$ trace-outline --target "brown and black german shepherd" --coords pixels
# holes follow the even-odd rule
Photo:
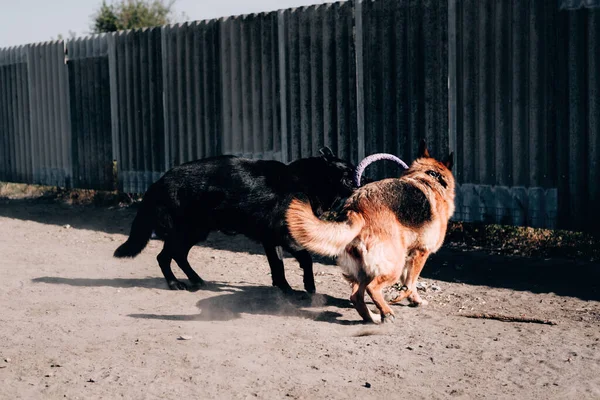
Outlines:
[[[309,204],[296,199],[292,201],[286,215],[289,230],[293,238],[308,250],[325,256],[337,256],[337,262],[352,285],[352,293],[350,298],[361,317],[368,322],[393,321],[394,313],[384,299],[382,289],[402,279],[403,287],[400,295],[390,302],[397,303],[406,298],[414,305],[427,304],[419,295],[416,288],[417,280],[429,255],[437,251],[443,243],[448,222],[454,211],[455,183],[451,170],[453,163],[452,153],[442,162],[430,157],[425,142],[421,140],[418,157],[400,178],[387,179],[367,184],[359,189],[347,200],[338,221],[323,221],[315,216]],[[369,310],[364,299],[365,289],[380,311],[380,317]]]

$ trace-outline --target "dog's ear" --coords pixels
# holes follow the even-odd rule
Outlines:
[[[335,156],[332,151],[329,147],[325,146],[319,150],[319,153],[325,158],[334,158]]]
[[[430,155],[428,151],[426,143],[424,139],[421,139],[419,145],[418,153],[417,158],[430,158]]]
[[[454,159],[453,152],[452,152],[443,160],[443,164],[449,169],[447,170],[452,170]]]

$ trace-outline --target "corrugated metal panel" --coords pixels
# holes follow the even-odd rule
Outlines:
[[[462,210],[463,220],[487,220],[493,214],[493,222],[501,222],[507,218],[517,225],[555,226],[557,217],[555,195],[529,197],[518,193],[537,192],[557,187],[558,168],[552,168],[552,155],[556,154],[556,125],[550,122],[553,115],[555,97],[551,86],[556,74],[554,49],[556,37],[556,5],[542,0],[514,1],[488,0],[482,1],[467,0],[456,2],[456,43],[450,46],[456,46],[456,92],[452,101],[456,101],[456,149],[457,153],[456,174],[458,181],[464,184],[476,184],[478,196],[490,185],[495,186],[495,193],[506,192],[512,195],[500,196],[495,201],[485,200],[485,206],[472,210]],[[527,205],[529,199],[547,199],[548,203],[530,204],[531,212],[519,214]],[[464,200],[472,193],[471,186],[462,189]],[[462,207],[475,207],[469,200]],[[493,213],[488,212],[492,208],[497,210]]]
[[[35,183],[65,187],[72,186],[71,153],[71,136],[69,116],[69,101],[67,69],[65,65],[65,49],[63,40],[45,43],[30,45],[28,51],[31,132],[33,139],[34,179]]]
[[[541,0],[514,1],[490,0],[453,0],[456,11],[456,43],[451,44],[456,50],[456,71],[456,89],[450,101],[456,103],[456,120],[457,179],[463,184],[481,185],[477,190],[480,194],[489,185],[514,193],[524,191],[537,194],[527,197],[530,210],[527,217],[517,218],[519,224],[538,226],[597,229],[600,216],[594,206],[599,198],[600,179],[597,171],[599,146],[598,142],[599,94],[598,61],[599,10],[559,11],[558,3]],[[500,196],[506,203],[494,202],[494,207],[506,209],[498,215],[508,215],[515,209],[514,197],[522,200],[523,196]],[[470,219],[481,220],[481,213],[469,210]],[[463,192],[472,193],[468,186]],[[485,208],[492,205],[489,200]]]
[[[162,28],[163,67],[165,102],[165,134],[167,138],[167,168],[189,161],[218,154],[218,130],[220,122],[217,92],[219,87],[219,63],[216,46],[217,42],[217,21],[211,21],[187,23]]]
[[[161,176],[166,167],[163,107],[163,86],[161,28],[153,28],[140,30],[120,32],[115,35],[115,83],[117,114],[112,116],[118,121],[117,140],[119,144],[117,158],[118,180],[119,188],[126,192],[143,193],[147,187]]]
[[[221,152],[254,158],[281,159],[281,138],[279,96],[279,54],[277,13],[265,13],[220,19],[219,24],[221,104]]]
[[[282,91],[282,102],[284,109],[284,160],[292,160],[317,154],[320,147],[327,145],[341,157],[356,162],[358,158],[356,55],[354,37],[354,2],[341,2],[282,11],[280,18],[281,48],[285,50],[283,62],[282,81],[286,83]]]
[[[115,186],[113,167],[111,116],[110,101],[110,88],[108,50],[108,35],[99,35],[67,42],[68,59],[67,63],[69,79],[72,144],[73,174],[74,186],[80,188],[112,190]]]
[[[561,63],[559,68],[558,93],[565,94],[566,106],[558,111],[562,116],[560,121],[565,123],[562,127],[568,135],[568,146],[558,148],[567,164],[568,171],[566,175],[568,184],[560,185],[564,192],[558,196],[563,211],[560,223],[566,226],[600,232],[600,214],[598,207],[600,184],[600,176],[598,172],[598,160],[600,149],[598,137],[600,128],[598,121],[600,117],[600,108],[598,104],[599,84],[599,65],[600,9],[581,9],[577,11],[564,11],[559,13],[559,46],[567,49],[564,59],[567,64]],[[564,133],[559,131],[559,135]]]
[[[405,0],[387,1],[362,1],[362,34],[364,81],[365,148],[367,154],[384,151],[395,154],[409,163],[416,156],[419,140],[425,137],[432,155],[442,158],[448,154],[448,145],[447,14],[447,2],[441,1]],[[369,174],[373,176],[398,176],[398,167],[391,163],[379,163],[370,168]]]
[[[27,54],[28,46],[20,46],[0,50],[0,143],[1,147],[0,152],[0,180],[27,183],[33,183],[33,171],[32,140],[29,117],[30,111]]]
[[[600,178],[600,53],[600,10],[597,9],[587,14],[587,55],[587,69],[588,73],[587,80],[587,132],[588,136],[587,143],[588,177],[587,182],[587,186],[589,190],[589,201],[588,205],[589,215],[588,221],[590,230],[598,229],[600,218]],[[600,1],[596,3],[600,6]]]

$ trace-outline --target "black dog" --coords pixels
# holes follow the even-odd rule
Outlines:
[[[176,279],[169,265],[174,259],[195,287],[204,283],[187,261],[189,250],[197,243],[206,239],[211,231],[218,230],[228,234],[242,234],[263,244],[271,270],[273,284],[285,292],[293,292],[285,277],[281,248],[285,249],[295,257],[304,271],[304,287],[307,292],[314,293],[315,289],[311,255],[293,240],[289,234],[285,221],[285,213],[292,198],[300,196],[309,200],[315,213],[319,215],[350,195],[355,188],[353,180],[354,166],[334,156],[329,148],[323,148],[319,157],[300,159],[287,165],[277,161],[252,160],[228,156],[219,156],[191,162],[175,167],[166,173],[146,191],[132,226],[130,236],[114,253],[114,257],[134,257],[144,249],[153,231],[164,240],[164,246],[157,259],[169,287],[175,290],[186,290],[187,286]]]

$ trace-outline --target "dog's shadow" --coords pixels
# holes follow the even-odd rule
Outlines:
[[[134,287],[153,289],[169,289],[165,282],[164,278],[109,278],[68,278],[53,276],[44,276],[31,279],[33,283],[41,283],[72,286],[77,287],[102,287],[125,288],[136,288]]]
[[[301,318],[343,325],[360,325],[364,323],[354,318],[354,313],[350,312],[351,320],[341,319],[342,314],[336,311],[323,309],[327,307],[334,307],[338,309],[354,309],[350,301],[319,293],[310,295],[303,291],[295,291],[290,294],[285,294],[275,287],[254,285],[244,282],[233,284],[211,281],[195,291],[199,293],[215,293],[215,295],[201,299],[196,303],[200,313],[190,315],[176,314],[130,314],[129,317],[136,318],[175,321],[227,321],[241,318],[243,314],[265,315]],[[44,276],[32,279],[32,283],[41,283],[82,287],[140,288],[169,290],[163,278],[102,278],[98,279],[90,278],[68,278]],[[172,292],[175,297],[178,292]]]
[[[53,276],[44,276],[31,279],[32,283],[42,283],[60,285],[65,285],[77,287],[95,287],[130,288],[140,288],[166,290],[171,291],[166,283],[164,278],[160,277],[134,278],[68,278]],[[223,290],[220,285],[207,284],[201,289],[207,291],[213,291],[217,292]]]
[[[343,316],[338,312],[322,309],[326,307],[335,307],[341,309],[354,309],[350,301],[319,293],[310,295],[303,291],[295,291],[290,294],[285,294],[277,288],[269,286],[259,286],[244,282],[234,285],[221,282],[208,282],[203,286],[193,291],[219,294],[198,300],[196,305],[200,311],[198,314],[186,315],[130,314],[132,318],[153,319],[175,321],[226,321],[241,318],[243,314],[267,315],[302,318],[345,325],[363,324],[358,320],[345,320],[339,318]],[[31,279],[33,283],[40,283],[86,287],[141,288],[169,290],[163,278],[71,278],[44,276]],[[172,292],[175,297],[178,292]]]
[[[349,300],[344,300],[324,294],[316,294],[310,295],[304,292],[296,291],[290,294],[284,294],[277,288],[265,286],[225,285],[213,282],[208,286],[216,286],[221,294],[199,300],[196,305],[199,310],[198,314],[185,315],[179,314],[168,315],[150,314],[130,314],[129,316],[134,318],[176,321],[228,321],[241,318],[243,314],[265,315],[289,317],[295,317],[344,325],[351,325],[360,324],[361,321],[352,321],[340,319],[343,315],[338,312],[322,309],[330,306],[346,309],[353,308]]]

